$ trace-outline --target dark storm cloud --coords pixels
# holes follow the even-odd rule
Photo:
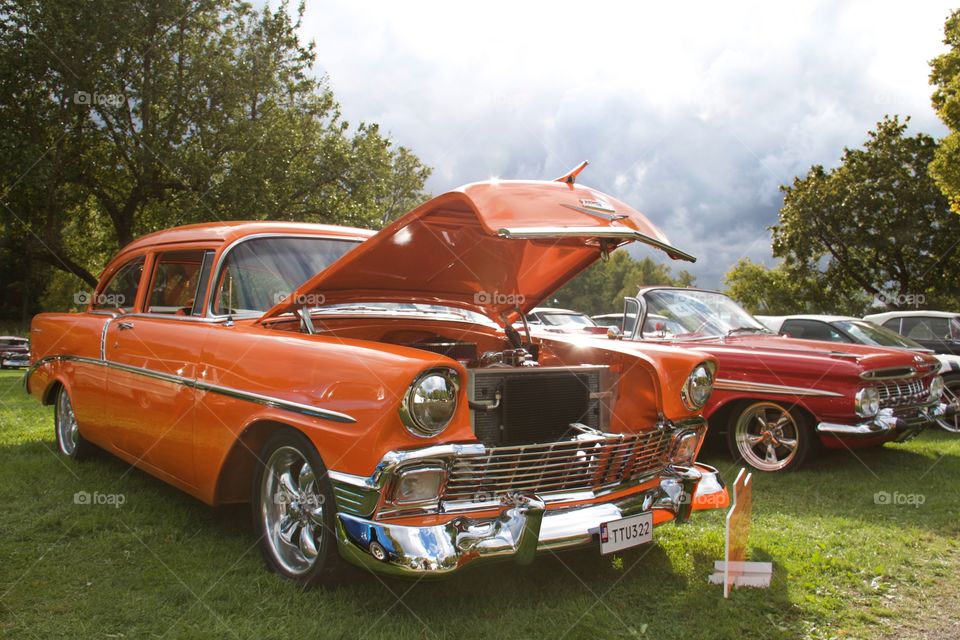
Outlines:
[[[778,188],[816,163],[834,165],[844,147],[862,144],[867,132],[886,112],[913,116],[914,129],[940,134],[942,130],[929,106],[926,62],[940,50],[941,29],[949,5],[927,5],[904,12],[900,6],[871,3],[815,4],[786,8],[757,3],[738,5],[703,4],[676,10],[655,5],[609,5],[583,14],[582,4],[552,5],[549,16],[536,8],[494,3],[483,14],[443,3],[381,4],[347,7],[324,2],[309,5],[304,34],[317,39],[318,57],[348,118],[377,122],[436,170],[429,186],[435,194],[466,182],[489,178],[553,178],[587,158],[592,162],[580,181],[621,198],[647,214],[677,245],[701,258],[696,265],[674,264],[694,272],[703,286],[718,286],[728,268],[742,256],[771,263],[767,227],[775,223],[781,197]]]

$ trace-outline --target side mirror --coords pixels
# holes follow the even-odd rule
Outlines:
[[[622,339],[623,334],[618,327],[614,326],[607,327],[607,335],[608,339],[615,340]]]

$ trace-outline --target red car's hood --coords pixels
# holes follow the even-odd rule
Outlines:
[[[778,358],[803,359],[810,361],[827,360],[832,362],[845,361],[857,367],[862,371],[910,366],[917,368],[923,373],[938,365],[936,358],[928,354],[921,354],[899,349],[875,347],[857,344],[795,339],[776,335],[743,335],[697,340],[656,341],[704,351],[717,356],[723,369],[723,361],[745,357],[753,358],[762,357],[767,363]]]
[[[512,321],[518,308],[525,313],[608,251],[634,240],[657,247],[673,258],[694,261],[693,257],[669,245],[669,241],[646,217],[619,200],[584,186],[560,182],[493,181],[468,185],[432,199],[389,225],[310,280],[262,316],[261,321],[293,309],[297,301],[322,296],[325,304],[372,302],[410,302],[453,306]]]

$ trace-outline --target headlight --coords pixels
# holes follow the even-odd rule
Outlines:
[[[944,392],[944,382],[942,376],[935,376],[931,382],[929,390],[929,396],[931,400],[939,400]]]
[[[855,411],[858,416],[863,417],[872,417],[878,415],[880,408],[880,402],[879,391],[874,387],[863,387],[855,394]]]
[[[688,377],[681,390],[681,398],[686,408],[692,411],[696,411],[702,408],[708,400],[713,390],[715,365],[708,362],[697,365]]]
[[[683,432],[676,436],[671,454],[671,463],[683,466],[690,466],[695,460],[704,431],[699,431],[689,431]]]
[[[401,419],[411,434],[420,437],[434,437],[445,429],[454,415],[457,406],[459,386],[459,378],[457,372],[451,369],[433,369],[425,372],[416,378],[404,397],[400,410]]]
[[[401,505],[417,504],[435,502],[439,497],[442,486],[447,473],[441,468],[435,467],[419,467],[401,471],[393,491],[393,504]]]

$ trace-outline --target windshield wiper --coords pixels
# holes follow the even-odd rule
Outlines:
[[[756,327],[751,327],[745,326],[743,327],[737,327],[732,329],[728,331],[726,335],[730,336],[739,333],[770,333],[767,329]]]

